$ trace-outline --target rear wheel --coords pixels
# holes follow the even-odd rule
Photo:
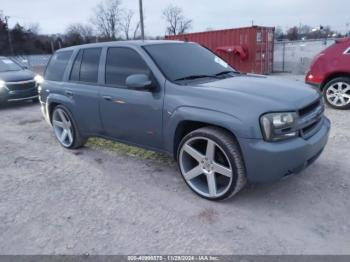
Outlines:
[[[219,128],[213,127],[206,127],[194,131],[185,136],[180,144],[178,152],[178,163],[182,176],[189,187],[198,195],[209,200],[223,200],[231,197],[240,191],[244,186],[246,182],[245,170],[243,160],[237,143],[229,132]]]
[[[60,105],[55,107],[52,116],[52,123],[54,131],[56,138],[61,145],[66,148],[71,149],[76,149],[82,147],[86,143],[86,139],[81,136],[73,118],[69,111],[64,107],[64,106]]]
[[[323,92],[324,98],[327,104],[333,108],[338,109],[344,110],[350,108],[350,78],[344,77],[339,77],[341,78],[336,78],[328,82],[325,86],[323,90]]]

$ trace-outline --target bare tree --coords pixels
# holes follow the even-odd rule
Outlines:
[[[33,23],[29,24],[28,26],[26,26],[28,31],[34,34],[38,35],[40,31],[40,25],[37,23]]]
[[[75,45],[92,42],[93,37],[93,30],[91,26],[83,24],[77,23],[76,24],[72,24],[67,27],[64,37],[64,39],[67,45]]]
[[[93,36],[93,28],[89,25],[79,23],[75,23],[68,26],[66,30],[66,34],[75,34],[79,35],[85,40],[87,40]]]
[[[96,26],[97,32],[99,32],[101,36],[109,40],[116,40],[121,29],[121,21],[123,13],[123,9],[121,7],[121,0],[106,0],[97,5],[94,11],[94,16],[92,19],[92,23]]]
[[[135,39],[141,38],[140,37],[140,31],[139,33],[140,27],[140,21],[139,21],[135,24],[133,21],[134,16],[134,12],[132,10],[128,10],[124,12],[124,16],[121,22],[122,31],[124,32],[124,36],[126,40]]]
[[[139,33],[140,29],[140,22],[137,22],[136,26],[135,26],[133,35],[133,39],[139,39],[140,37],[140,31]]]
[[[167,34],[171,35],[175,35],[182,34],[189,30],[192,26],[192,20],[187,18],[183,15],[183,11],[180,7],[172,5],[170,5],[165,9],[163,11],[163,15],[167,23],[167,29],[166,27]]]

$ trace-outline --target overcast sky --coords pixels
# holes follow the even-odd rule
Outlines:
[[[191,31],[200,31],[208,28],[217,29],[231,28],[250,25],[253,19],[255,24],[266,26],[280,26],[284,29],[293,25],[308,24],[313,26],[324,25],[329,25],[333,28],[342,32],[346,31],[346,23],[350,23],[350,0],[344,0],[232,0],[143,0],[144,4],[145,19],[145,30],[147,35],[164,35],[165,29],[165,23],[162,17],[162,10],[171,3],[180,6],[183,10],[185,15],[193,20],[193,27]],[[29,25],[35,23],[39,23],[40,27],[40,33],[50,34],[59,33],[63,33],[68,24],[73,23],[82,23],[89,22],[92,15],[92,10],[101,0],[0,0],[0,10],[2,9],[5,14],[10,16],[10,25],[12,26],[17,21],[25,25]],[[135,11],[135,19],[138,19],[138,0],[121,0],[124,7]]]

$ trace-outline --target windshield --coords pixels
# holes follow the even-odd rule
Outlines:
[[[180,42],[176,43],[158,44],[145,46],[144,48],[157,64],[165,75],[170,81],[174,81],[210,77],[215,77],[216,75],[220,75],[231,72],[235,72],[235,70],[219,57],[207,49],[195,43],[184,43]]]
[[[17,64],[15,62],[8,58],[0,58],[0,72],[17,71],[22,70],[22,68]]]

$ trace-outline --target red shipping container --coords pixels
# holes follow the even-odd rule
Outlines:
[[[264,74],[268,74],[272,73],[273,67],[274,41],[274,35],[275,27],[269,27],[253,26],[251,27],[241,28],[222,30],[184,34],[171,36],[166,36],[165,39],[172,40],[177,40],[195,42],[211,50],[220,56],[234,68],[242,72],[249,73]]]

